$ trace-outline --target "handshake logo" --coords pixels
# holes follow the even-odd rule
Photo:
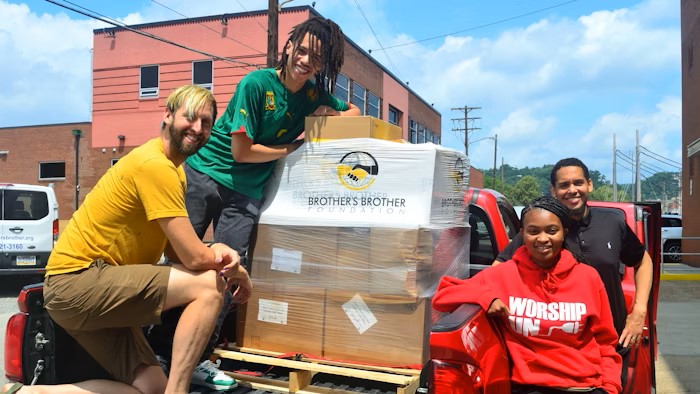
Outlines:
[[[367,152],[356,151],[346,154],[340,161],[336,167],[337,176],[342,185],[351,190],[365,190],[374,182],[375,178],[379,173],[379,167],[375,158]]]

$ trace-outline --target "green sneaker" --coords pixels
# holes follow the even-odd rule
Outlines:
[[[223,391],[235,388],[238,386],[236,380],[219,370],[220,360],[213,364],[210,360],[205,360],[197,366],[194,371],[191,383],[197,385],[205,386],[218,391]]]

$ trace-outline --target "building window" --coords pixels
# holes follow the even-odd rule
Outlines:
[[[388,115],[388,119],[389,123],[396,125],[400,125],[401,119],[401,111],[392,106],[389,106]]]
[[[433,138],[432,133],[429,129],[426,128],[425,133],[425,142],[433,142]]]
[[[140,85],[139,98],[151,98],[158,97],[159,89],[159,65],[152,65],[150,66],[140,66]]]
[[[39,162],[39,180],[50,180],[65,179],[65,162]]]
[[[417,133],[417,123],[415,120],[411,119],[409,121],[409,142],[412,143],[416,143]]]
[[[436,144],[440,144],[440,135],[436,133],[434,133],[433,136],[433,142]]]
[[[349,80],[346,76],[341,73],[339,73],[337,77],[335,90],[334,95],[339,99],[346,102],[349,102]]]
[[[380,112],[380,101],[379,97],[370,92],[367,92],[367,108],[366,115],[372,116],[381,119]]]
[[[424,143],[425,141],[425,129],[423,125],[422,124],[418,124],[418,130],[417,143]]]
[[[203,87],[211,91],[213,86],[213,63],[210,59],[206,61],[197,61],[193,62],[192,67],[192,83],[199,86]]]
[[[352,103],[357,106],[360,110],[363,116],[366,112],[365,104],[366,98],[366,89],[362,86],[356,82],[353,82],[353,94]]]

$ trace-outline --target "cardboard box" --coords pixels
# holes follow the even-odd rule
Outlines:
[[[336,277],[332,284],[327,285],[334,289],[343,289],[364,292],[368,292],[371,285],[370,256],[371,242],[371,229],[366,227],[348,227],[346,228],[338,228],[337,234],[338,238],[336,256]]]
[[[254,289],[245,309],[245,318],[242,332],[237,333],[237,341],[241,346],[284,353],[300,353],[316,356],[322,356],[324,310],[325,306],[325,290],[306,286],[289,286],[274,284],[254,282]]]
[[[252,253],[251,278],[262,281],[280,283],[291,285],[304,285],[316,287],[326,287],[329,280],[333,280],[336,276],[337,229],[332,227],[294,226],[258,224],[256,234],[256,244]]]
[[[369,265],[370,277],[369,292],[377,294],[388,294],[421,297],[432,296],[442,275],[456,275],[464,268],[468,269],[469,257],[468,249],[469,235],[468,227],[406,229],[383,228],[371,228],[371,245]]]
[[[392,366],[410,366],[423,365],[429,357],[429,335],[432,324],[432,316],[429,298],[421,299],[406,297],[392,297],[362,293],[335,292],[329,289],[326,296],[326,307],[324,333],[324,357],[328,359],[360,362]]]
[[[402,140],[402,130],[400,127],[374,117],[368,116],[315,116],[305,118],[305,140],[310,141],[314,141],[326,139],[373,138],[394,141]]]

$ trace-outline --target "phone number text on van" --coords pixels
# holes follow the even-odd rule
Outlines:
[[[9,243],[11,244],[0,244],[0,251],[5,250],[22,250],[24,246],[23,244],[15,244]]]

